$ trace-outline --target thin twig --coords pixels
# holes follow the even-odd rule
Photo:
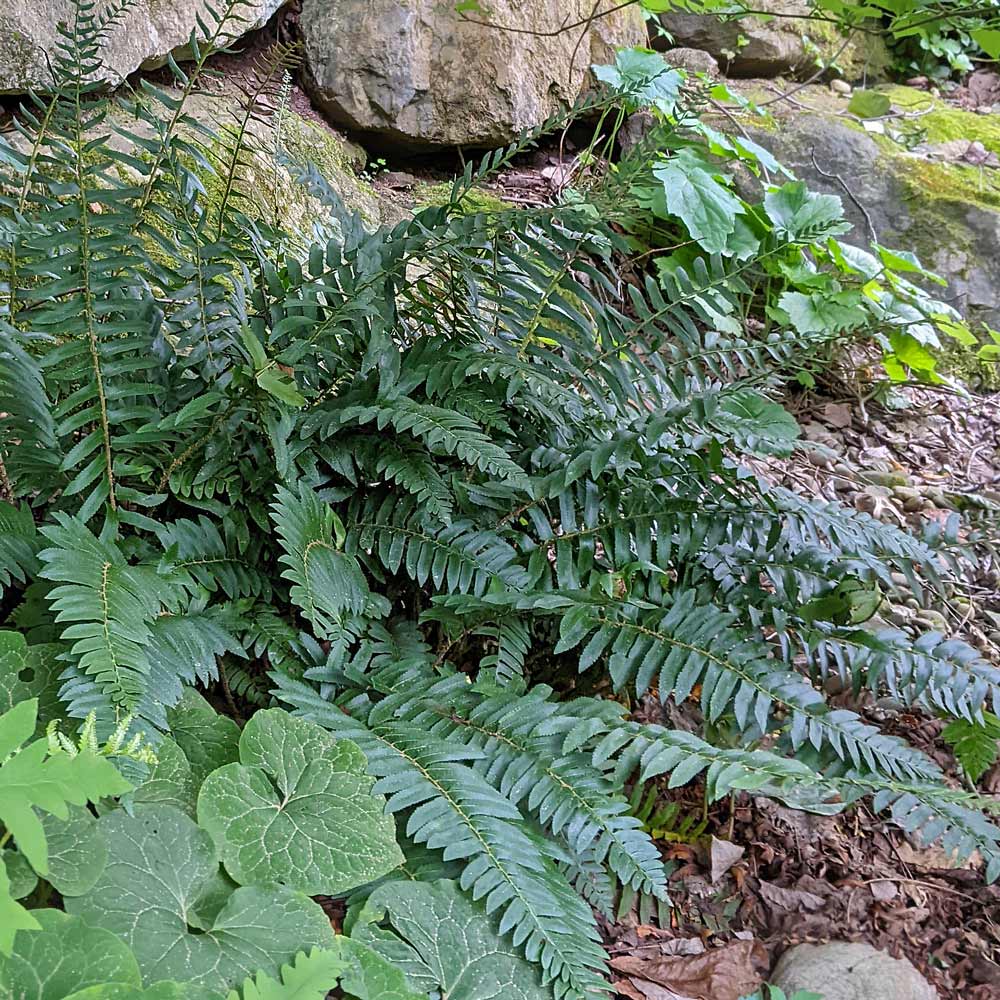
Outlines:
[[[837,181],[851,200],[863,215],[867,224],[871,238],[874,243],[878,243],[878,235],[871,217],[867,209],[859,200],[840,174],[828,172],[819,166],[813,149],[810,154],[813,166],[820,175],[826,178],[833,179]]]

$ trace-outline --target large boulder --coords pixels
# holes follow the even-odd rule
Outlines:
[[[775,124],[769,128],[746,124],[751,136],[769,149],[813,189],[839,196],[855,231],[850,238],[863,245],[875,238],[884,246],[915,251],[922,263],[948,280],[948,287],[935,293],[966,314],[996,326],[1000,318],[1000,117],[955,109],[919,90],[902,87],[881,88],[891,99],[895,114],[881,123],[869,123],[871,131],[847,111],[847,101],[823,87],[812,86],[797,92],[793,101],[774,104]],[[760,97],[774,97],[770,91],[761,90]]]
[[[137,0],[107,32],[101,52],[103,78],[115,86],[138,68],[155,68],[164,64],[168,55],[185,48],[192,32],[198,30],[198,18],[214,29],[205,0]],[[21,93],[31,89],[45,89],[53,83],[49,65],[62,38],[58,30],[59,23],[72,23],[75,5],[73,0],[0,0],[0,93]],[[234,38],[266,23],[287,0],[250,0],[238,8],[223,28]],[[213,0],[211,6],[216,9],[221,5]]]
[[[821,945],[804,944],[795,946],[784,953],[771,976],[771,982],[791,997],[800,989],[818,994],[826,1000],[937,1000],[937,992],[906,959],[898,960],[863,943],[834,942]]]
[[[810,19],[811,6],[807,0],[760,0],[752,5],[755,10],[770,11],[773,15],[746,15],[725,20],[716,15],[671,11],[660,15],[660,25],[666,33],[652,32],[652,44],[657,48],[680,46],[705,50],[715,58],[727,75],[737,77],[801,76],[814,73],[819,65],[833,61],[830,71],[848,79],[877,78],[884,74],[889,64],[888,52],[880,36],[857,32],[848,42],[828,20]]]
[[[433,0],[304,0],[300,20],[305,47],[308,85],[315,103],[335,122],[391,146],[413,149],[440,147],[495,147],[506,143],[576,99],[587,85],[590,64],[613,61],[613,48],[644,43],[646,33],[636,4],[594,18],[589,24],[559,32],[561,25],[588,19],[595,10],[594,0],[509,0],[491,5],[491,25],[461,17],[452,4]],[[617,6],[610,0],[599,5],[598,14]]]

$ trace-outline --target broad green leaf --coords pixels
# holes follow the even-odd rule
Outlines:
[[[71,995],[65,1000],[221,1000],[221,994],[186,983],[162,981],[144,989],[120,983],[110,983],[89,987]]]
[[[319,726],[276,708],[255,713],[240,737],[240,761],[213,772],[203,783],[198,800],[198,821],[214,837],[227,872],[239,884],[279,883],[311,894],[338,895],[384,875],[402,862],[403,856],[396,843],[394,820],[384,812],[384,798],[372,794],[373,779],[365,772],[365,755],[349,740],[336,740]]]
[[[32,911],[40,926],[40,930],[19,932],[15,939],[13,952],[7,957],[0,957],[0,996],[28,1000],[60,1000],[84,988],[110,981],[124,984],[133,989],[139,987],[141,981],[137,962],[127,945],[111,931],[90,925],[80,918],[52,909]]]
[[[710,253],[720,253],[726,250],[728,236],[734,231],[735,217],[744,213],[743,202],[716,176],[717,170],[693,149],[685,148],[654,166],[652,173],[663,185],[663,196],[668,213],[683,222],[692,238]]]
[[[178,810],[166,805],[138,806],[133,817],[119,809],[101,818],[99,825],[110,848],[109,861],[96,885],[87,895],[66,900],[66,910],[121,936],[133,949],[146,981],[173,980],[224,992],[260,969],[273,975],[302,948],[331,946],[334,934],[322,909],[305,895],[283,887],[251,887],[231,889],[220,876],[218,853],[210,835]]]
[[[33,914],[14,899],[7,871],[6,864],[0,866],[0,962],[3,956],[10,955],[18,932],[33,932],[39,930],[39,925]]]
[[[363,942],[405,971],[411,987],[422,992],[438,993],[453,1000],[551,1000],[551,989],[542,985],[537,967],[520,956],[514,946],[499,935],[495,920],[485,914],[479,905],[464,895],[453,881],[441,880],[431,883],[394,881],[382,885],[372,894],[358,915],[351,933],[352,939]]]
[[[778,305],[796,331],[803,334],[810,333],[839,332],[863,325],[867,318],[867,313],[854,294],[845,292],[831,293],[784,292],[779,298]]]
[[[891,99],[885,94],[875,91],[860,89],[854,92],[848,104],[848,111],[860,118],[865,119],[877,118],[888,114],[891,108]]]
[[[682,73],[668,65],[660,54],[644,48],[624,48],[617,51],[614,65],[594,65],[593,72],[595,77],[625,97],[627,106],[633,109],[640,107],[655,107],[663,113],[669,115],[674,111],[684,78]]]
[[[989,28],[983,27],[971,31],[970,34],[973,39],[988,56],[992,59],[1000,59],[1000,31],[995,28]]]
[[[425,1000],[426,993],[411,988],[404,972],[367,945],[343,936],[337,938],[338,949],[348,966],[341,979],[341,989],[345,994],[358,1000]]]
[[[130,802],[136,804],[165,804],[174,806],[193,818],[196,812],[198,785],[195,780],[190,762],[177,743],[164,737],[156,746],[157,761],[150,770],[146,778],[129,797]]]
[[[257,384],[269,394],[290,407],[299,408],[305,405],[306,400],[296,387],[294,381],[275,367],[270,367],[260,372],[255,376]]]
[[[844,218],[842,200],[837,195],[821,194],[810,191],[805,183],[797,181],[787,183],[766,193],[764,199],[764,206],[777,234],[795,242],[818,242],[849,231],[852,227]]]
[[[192,780],[199,787],[207,775],[217,768],[239,759],[240,727],[231,719],[218,713],[204,698],[191,688],[187,688],[178,704],[169,710],[167,715],[171,736],[184,753],[189,762]]]
[[[103,797],[123,794],[132,788],[108,759],[85,750],[73,756],[62,752],[49,756],[47,739],[38,739],[18,750],[19,745],[31,736],[35,727],[37,702],[33,699],[20,704],[0,718],[0,759],[12,754],[0,767],[0,821],[13,836],[18,848],[40,875],[48,875],[48,852],[44,829],[36,809],[67,820],[69,805],[83,805],[96,802]]]
[[[34,698],[38,698],[38,727],[42,728],[49,721],[63,714],[62,705],[58,697],[58,691],[60,686],[59,675],[66,666],[56,658],[61,648],[54,644],[29,646],[23,635],[17,632],[0,630],[0,712],[6,712],[19,703]]]
[[[25,898],[35,889],[38,883],[38,876],[21,853],[13,849],[8,848],[0,851],[0,863],[5,867],[8,880],[8,892],[13,899],[18,900]]]
[[[62,896],[77,896],[89,891],[97,881],[107,861],[107,847],[93,815],[84,808],[72,807],[66,820],[51,816],[43,816],[42,822],[49,850],[49,871],[46,879]]]
[[[791,454],[794,444],[800,433],[800,428],[795,420],[784,407],[752,390],[744,389],[725,395],[712,418],[712,424],[730,434],[736,443],[754,454],[785,456]]]

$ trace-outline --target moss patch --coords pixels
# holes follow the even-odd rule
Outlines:
[[[877,88],[888,95],[897,109],[909,113],[920,113],[918,117],[911,119],[909,124],[915,129],[926,130],[926,141],[932,143],[961,139],[980,142],[988,149],[1000,155],[1000,115],[983,115],[955,108],[923,91],[902,86],[887,86]]]
[[[461,204],[465,214],[471,215],[488,212],[498,212],[510,209],[513,204],[486,190],[476,187],[466,193]],[[445,205],[451,200],[452,182],[442,182],[437,184],[421,183],[414,188],[414,205],[416,209]]]

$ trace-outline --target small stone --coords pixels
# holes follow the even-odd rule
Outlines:
[[[854,91],[851,85],[845,81],[840,79],[832,79],[829,84],[830,89],[835,93],[845,96],[849,95]]]
[[[860,473],[859,478],[864,482],[889,488],[906,487],[910,486],[910,480],[906,473],[899,471],[885,471],[870,469]]]
[[[718,61],[708,52],[702,49],[687,47],[679,47],[665,51],[663,55],[664,61],[669,65],[675,68],[684,70],[690,73],[704,73],[712,77],[718,77],[720,73],[720,67]]]
[[[916,619],[917,624],[929,629],[946,632],[949,630],[949,625],[947,620],[943,614],[934,610],[924,609]]]
[[[790,996],[801,990],[818,993],[829,1000],[938,1000],[937,992],[907,959],[898,960],[865,944],[833,942],[821,945],[804,944],[795,946],[784,953],[771,976],[771,982]]]

